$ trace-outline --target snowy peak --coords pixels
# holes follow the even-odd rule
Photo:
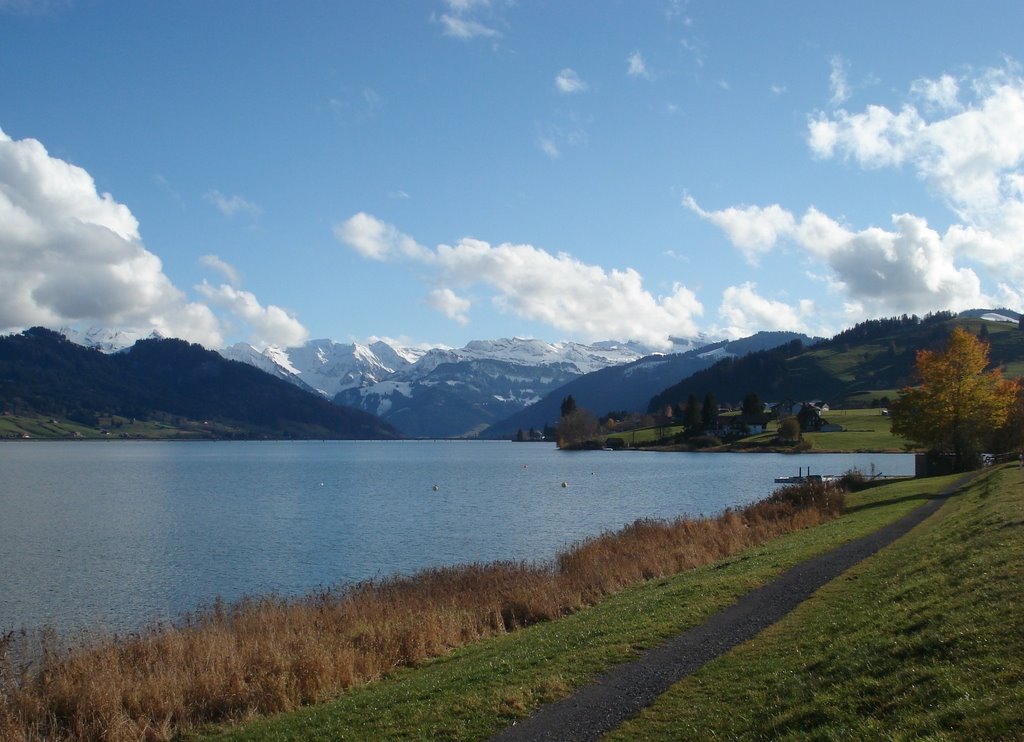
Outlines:
[[[518,366],[537,367],[567,365],[571,371],[579,374],[588,373],[608,366],[631,362],[650,352],[633,344],[607,342],[591,345],[569,342],[550,343],[542,340],[515,337],[492,340],[474,340],[461,349],[431,349],[417,362],[415,371],[418,377],[431,372],[443,363],[455,363],[463,361],[498,361]]]
[[[383,341],[375,341],[368,346],[371,352],[386,366],[397,371],[414,364],[424,355],[425,351],[415,349],[395,348]]]
[[[95,349],[107,354],[119,352],[131,347],[137,340],[149,338],[161,338],[162,336],[157,330],[153,329],[148,333],[132,331],[111,329],[93,326],[84,330],[69,326],[65,326],[56,331],[75,344],[88,348]]]

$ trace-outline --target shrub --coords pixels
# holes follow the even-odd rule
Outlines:
[[[692,448],[701,449],[715,447],[723,445],[721,439],[713,435],[700,435],[689,439],[689,444]]]
[[[845,506],[845,496],[846,490],[841,481],[828,481],[812,478],[799,483],[786,485],[777,489],[769,498],[769,502],[779,503],[789,505],[797,509],[815,509],[833,516],[840,514]]]

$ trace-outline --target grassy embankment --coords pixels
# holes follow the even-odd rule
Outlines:
[[[827,586],[774,627],[679,684],[638,717],[617,730],[612,739],[762,738],[869,739],[1024,739],[1024,615],[1019,606],[1024,577],[1024,475],[1016,468],[1002,468],[957,498],[917,531]]]
[[[265,598],[222,606],[195,616],[183,627],[159,627],[128,637],[102,637],[71,648],[58,637],[31,634],[0,637],[0,738],[163,739],[198,724],[283,711],[334,697],[345,690],[393,673],[397,668],[420,665],[458,647],[523,626],[576,612],[634,584],[691,569],[835,517],[838,500],[832,496],[795,502],[789,493],[710,519],[681,519],[668,523],[640,521],[622,531],[597,537],[570,548],[550,564],[501,563],[439,569],[292,600]],[[32,651],[31,640],[44,640],[32,664],[21,665],[16,658]]]
[[[1024,478],[1017,469],[1005,468],[953,498],[939,514],[909,536],[831,584],[779,624],[678,685],[650,711],[620,730],[617,738],[774,738],[778,737],[867,738],[931,735],[936,738],[1021,737],[1024,731],[1024,620],[1017,606],[1024,570]],[[699,622],[740,595],[795,564],[891,522],[948,485],[952,477],[889,484],[848,497],[847,513],[833,522],[794,533],[715,564],[669,578],[652,580],[569,617],[467,647],[416,669],[404,670],[382,682],[357,689],[330,703],[208,735],[217,739],[482,739],[518,717],[592,679],[597,673]]]
[[[840,518],[817,527],[805,529],[705,567],[666,578],[656,578],[611,597],[594,607],[556,621],[531,626],[514,634],[480,642],[414,669],[404,669],[381,682],[354,689],[332,702],[242,726],[207,733],[217,739],[349,739],[416,738],[481,739],[491,735],[511,721],[593,679],[600,672],[700,622],[747,591],[770,580],[789,567],[893,521],[947,486],[951,477],[890,484],[849,496],[847,512]]]

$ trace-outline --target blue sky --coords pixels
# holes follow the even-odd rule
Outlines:
[[[764,328],[829,334],[867,317],[999,305],[1024,310],[1024,5],[1018,2],[781,3],[446,0],[415,2],[140,2],[0,0],[0,327],[99,325],[182,336],[214,347],[234,341],[292,346],[310,337],[460,346],[472,339],[526,336],[552,340],[636,339],[663,348],[671,336],[742,336]]]

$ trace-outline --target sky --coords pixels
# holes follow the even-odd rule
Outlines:
[[[746,336],[760,330],[789,330],[827,336],[863,319],[950,309],[1024,307],[1024,8],[1018,0],[835,3],[654,0],[503,0],[331,1],[0,0],[0,331],[35,326],[96,326],[177,336],[214,348],[240,341],[288,347],[313,338],[459,347],[471,340],[519,336],[554,341],[633,340],[661,350],[674,338]]]

